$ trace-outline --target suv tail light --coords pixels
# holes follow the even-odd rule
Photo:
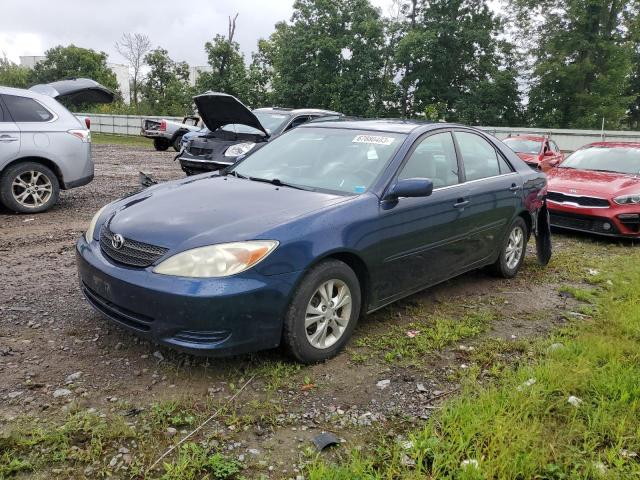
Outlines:
[[[87,129],[88,130],[80,129],[72,129],[74,130],[69,130],[66,132],[78,138],[84,143],[90,143],[91,141],[91,132]]]
[[[159,131],[166,131],[167,127],[167,123],[166,120],[163,120],[160,122]]]
[[[85,117],[84,120],[85,120],[85,124],[88,130],[89,128],[90,130],[91,122],[91,121],[89,117]]]

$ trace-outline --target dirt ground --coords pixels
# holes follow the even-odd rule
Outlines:
[[[0,429],[7,430],[17,419],[26,416],[55,420],[62,417],[71,402],[83,408],[122,414],[149,409],[152,404],[174,399],[195,402],[209,398],[224,400],[247,379],[257,375],[236,403],[236,413],[253,415],[257,419],[237,429],[228,419],[210,424],[220,430],[224,449],[248,465],[247,471],[273,478],[296,478],[305,451],[314,436],[325,430],[333,431],[350,446],[366,444],[370,429],[394,431],[397,421],[414,425],[429,417],[439,401],[459,387],[457,372],[464,369],[470,346],[487,338],[503,338],[507,343],[542,335],[561,324],[570,300],[558,294],[558,283],[529,282],[527,271],[534,268],[530,259],[524,272],[512,281],[499,280],[477,271],[417,295],[362,320],[350,347],[336,358],[312,367],[297,368],[278,352],[265,352],[233,359],[217,360],[191,357],[141,341],[101,317],[88,306],[78,289],[73,246],[98,208],[138,188],[138,172],[142,170],[163,181],[184,176],[170,152],[158,152],[141,147],[94,145],[96,177],[90,185],[62,193],[60,202],[51,212],[35,215],[14,215],[0,209]],[[500,313],[481,334],[454,342],[416,361],[398,362],[386,360],[372,347],[358,346],[358,339],[382,337],[392,327],[400,330],[422,315],[455,301],[472,310],[482,304]],[[380,380],[390,380],[387,387],[377,386]],[[63,389],[70,390],[66,395],[53,395]],[[177,432],[176,440],[190,428]],[[275,418],[267,422],[267,413]],[[116,471],[122,462],[113,464]]]

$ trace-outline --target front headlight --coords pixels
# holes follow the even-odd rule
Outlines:
[[[620,205],[631,205],[640,204],[640,194],[633,194],[631,195],[627,195],[621,196],[614,198],[614,202]]]
[[[95,214],[90,222],[88,227],[85,233],[85,237],[86,241],[90,243],[93,239],[95,227],[98,220],[100,216],[107,207],[109,205],[105,205],[96,212],[98,213]]]
[[[224,155],[226,157],[236,157],[248,153],[256,144],[248,141],[247,143],[241,143],[230,146],[225,152]]]
[[[225,277],[245,271],[258,263],[268,256],[278,245],[278,241],[266,240],[255,240],[257,241],[238,242],[214,245],[192,249],[177,254],[161,262],[153,271],[159,274],[176,276],[200,278]]]

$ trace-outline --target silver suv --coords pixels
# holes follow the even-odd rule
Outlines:
[[[21,213],[35,213],[45,211],[57,202],[60,189],[69,189],[87,184],[93,179],[94,169],[91,153],[91,139],[88,119],[80,120],[55,99],[65,98],[72,103],[83,104],[96,102],[103,103],[113,100],[113,93],[93,80],[85,79],[73,79],[42,85],[37,85],[28,90],[0,86],[0,202],[9,209]]]

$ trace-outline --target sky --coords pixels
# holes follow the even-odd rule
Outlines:
[[[291,19],[293,0],[190,0],[183,2],[172,0],[72,0],[2,0],[0,24],[0,52],[17,64],[21,55],[43,55],[46,50],[54,46],[74,44],[78,46],[106,52],[109,56],[108,62],[126,63],[113,46],[123,33],[143,33],[149,36],[153,46],[160,46],[168,50],[171,58],[177,61],[186,61],[191,65],[206,65],[204,43],[218,34],[226,34],[228,29],[228,16],[239,13],[235,37],[248,60],[259,39],[268,37],[278,21]],[[392,0],[371,0],[372,4],[387,12]]]

